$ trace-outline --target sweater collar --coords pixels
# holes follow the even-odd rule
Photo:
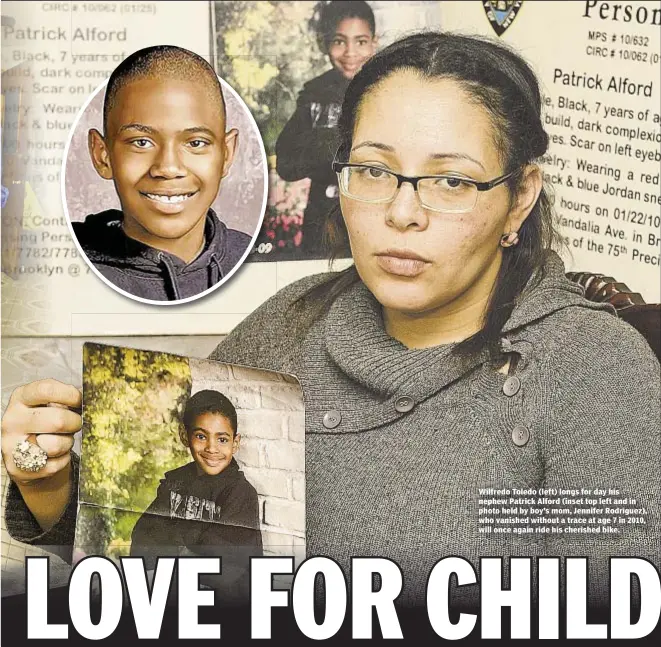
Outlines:
[[[353,380],[386,398],[404,394],[418,401],[426,398],[458,378],[471,368],[483,362],[486,356],[480,356],[471,360],[458,357],[451,352],[454,344],[445,345],[422,349],[409,349],[386,333],[381,306],[362,282],[357,282],[335,300],[325,321],[326,348],[331,358],[338,367]]]
[[[339,369],[354,381],[385,398],[392,398],[403,395],[410,396],[416,401],[424,400],[480,365],[484,364],[490,359],[486,350],[468,359],[452,353],[453,344],[423,349],[409,349],[386,333],[381,306],[361,280],[341,294],[332,305],[324,323],[325,345],[330,358]],[[520,297],[503,331],[501,346],[505,353],[516,352],[525,356],[530,352],[529,344],[516,344],[522,337],[522,328],[557,311],[570,306],[612,310],[609,305],[588,302],[583,298],[581,288],[565,278],[563,261],[554,253],[550,251],[540,275],[532,277]]]

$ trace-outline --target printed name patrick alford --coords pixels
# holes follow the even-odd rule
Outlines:
[[[13,39],[19,41],[67,41],[69,38],[67,30],[61,27],[53,28],[32,28],[16,29],[11,26],[2,26],[2,38]],[[120,42],[127,41],[127,28],[115,30],[105,30],[94,27],[89,27],[85,28],[76,28],[73,33],[71,41]]]
[[[584,73],[577,73],[573,71],[567,72],[560,68],[554,68],[553,83],[560,83],[565,86],[585,88],[636,96],[652,97],[653,82],[646,84],[633,82],[626,77],[611,76],[607,84],[605,84],[605,79],[598,73],[591,75]]]

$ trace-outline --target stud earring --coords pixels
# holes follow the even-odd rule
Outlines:
[[[508,248],[517,245],[519,241],[519,237],[518,232],[512,232],[505,234],[501,237],[500,241],[500,245],[505,248]]]

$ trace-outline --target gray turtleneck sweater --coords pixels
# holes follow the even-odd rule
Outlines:
[[[398,563],[404,575],[403,605],[424,604],[427,576],[440,557],[461,555],[478,567],[480,556],[590,556],[592,600],[607,602],[608,555],[640,556],[660,565],[660,365],[644,339],[606,306],[585,301],[578,286],[566,280],[561,260],[550,254],[542,282],[522,294],[502,334],[501,349],[518,359],[511,377],[498,372],[484,354],[469,361],[457,359],[449,346],[411,351],[385,333],[380,305],[360,281],[341,294],[323,317],[310,326],[308,308],[291,310],[291,303],[329,275],[306,278],[282,290],[237,327],[212,354],[213,359],[297,374],[302,384],[306,407],[306,502],[308,554],[330,556],[348,570],[351,556],[384,556]],[[483,535],[478,530],[478,489],[489,488],[616,488],[646,510],[646,524],[621,527],[621,532],[610,535]],[[7,520],[11,533],[28,518],[13,492]],[[40,543],[53,543],[74,515],[70,512],[68,521],[40,538]],[[465,602],[477,601],[477,587],[464,587]]]

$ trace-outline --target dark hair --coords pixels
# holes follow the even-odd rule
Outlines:
[[[372,36],[375,36],[375,18],[372,10],[368,3],[362,0],[356,1],[334,0],[329,2],[318,2],[310,23],[317,35],[317,42],[321,50],[326,53],[335,34],[338,24],[343,20],[349,18],[356,18],[364,20],[369,26]]]
[[[197,417],[206,413],[210,413],[219,414],[227,418],[233,430],[233,436],[236,436],[238,426],[237,421],[237,413],[235,407],[227,397],[218,391],[212,390],[203,390],[196,393],[187,400],[183,416],[183,425],[189,435],[193,425]]]
[[[180,47],[169,45],[161,45],[141,49],[128,56],[112,73],[107,84],[103,108],[103,115],[104,135],[107,131],[108,116],[113,107],[119,90],[128,83],[141,77],[150,77],[161,76],[167,78],[173,78],[191,80],[197,82],[207,82],[212,94],[220,97],[222,112],[225,113],[225,104],[221,85],[215,72],[210,64],[202,57],[190,51]]]
[[[362,102],[379,83],[397,71],[410,70],[427,79],[449,78],[455,81],[490,114],[496,145],[503,164],[503,174],[519,169],[546,153],[549,140],[541,122],[541,99],[538,82],[534,72],[520,56],[503,44],[485,38],[447,33],[426,32],[407,37],[386,47],[365,63],[350,83],[344,98],[339,125],[340,156],[349,152],[355,124]],[[491,295],[482,330],[456,347],[454,352],[474,354],[487,347],[492,355],[499,355],[499,336],[512,311],[516,300],[533,274],[538,271],[540,279],[546,250],[559,243],[552,204],[546,191],[542,189],[536,204],[520,229],[518,245],[503,250],[503,260]],[[303,300],[312,299],[318,318],[339,294],[359,279],[356,269],[352,266],[304,295]],[[326,235],[331,247],[331,259],[348,246],[339,206],[329,214]],[[511,194],[516,195],[522,174],[516,173],[507,183]]]

